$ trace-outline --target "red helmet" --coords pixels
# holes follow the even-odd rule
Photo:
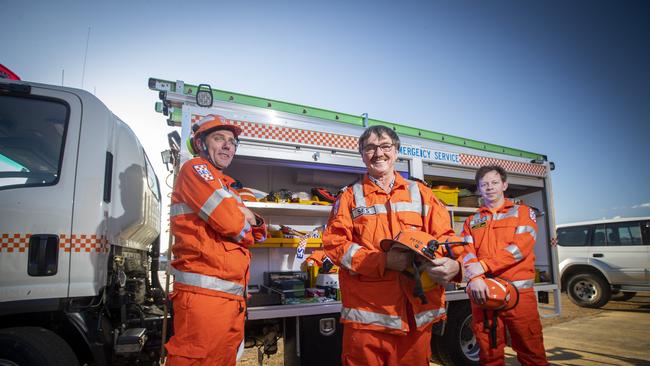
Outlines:
[[[517,305],[519,298],[519,294],[517,289],[511,282],[498,278],[486,278],[485,282],[488,288],[488,299],[482,304],[478,305],[479,307],[490,310],[508,310],[513,308]]]
[[[208,133],[217,130],[228,130],[232,132],[237,139],[242,132],[241,128],[233,124],[229,124],[223,116],[214,114],[210,114],[205,116],[200,120],[192,125],[193,136],[191,143],[194,152],[199,152],[203,150],[198,143]]]

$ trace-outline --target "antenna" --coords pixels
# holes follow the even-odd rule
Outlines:
[[[83,66],[82,70],[81,87],[83,90],[84,84],[85,72],[87,55],[89,40],[90,32],[91,28],[89,26],[88,29],[86,46],[84,54]]]
[[[61,74],[61,86],[64,86],[64,69],[62,69]]]

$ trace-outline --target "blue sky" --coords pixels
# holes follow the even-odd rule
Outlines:
[[[167,130],[163,116],[152,111],[158,95],[147,88],[148,77],[210,84],[216,88],[355,114],[368,113],[370,117],[545,154],[557,164],[552,179],[557,223],[608,217],[650,215],[648,144],[650,125],[650,6],[641,1],[323,1],[38,1],[0,0],[3,30],[0,34],[0,61],[26,80],[61,85],[63,69],[65,86],[81,87],[84,54],[89,26],[90,33],[83,85],[133,128],[142,141],[162,180],[166,175],[158,154],[165,148]]]

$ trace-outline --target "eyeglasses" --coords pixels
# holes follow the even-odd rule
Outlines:
[[[362,150],[364,154],[371,155],[375,153],[378,147],[379,148],[385,153],[391,151],[394,145],[395,144],[390,144],[386,143],[386,144],[377,145],[373,144],[365,145]]]
[[[210,137],[215,141],[219,142],[223,142],[228,143],[232,146],[236,148],[238,147],[239,143],[239,141],[233,138],[228,138],[220,134],[214,134],[214,135]]]

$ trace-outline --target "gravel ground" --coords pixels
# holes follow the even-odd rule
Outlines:
[[[562,308],[560,317],[543,318],[542,323],[545,329],[580,317],[592,317],[602,312],[615,310],[648,313],[650,313],[650,294],[639,295],[627,301],[617,301],[614,299],[600,309],[591,309],[579,307],[575,305],[567,298],[566,294],[562,294],[560,298]],[[257,347],[246,349],[243,357],[237,365],[240,366],[256,366],[260,365],[279,366],[283,366],[283,353],[282,340],[280,340],[278,353],[268,358],[266,356],[262,357],[262,364],[258,360],[258,351]],[[507,365],[518,365],[513,354],[508,354],[507,359]],[[434,362],[430,365],[437,365]]]

